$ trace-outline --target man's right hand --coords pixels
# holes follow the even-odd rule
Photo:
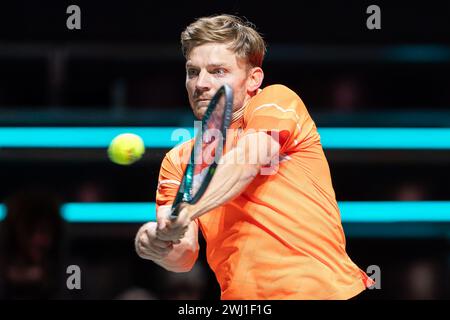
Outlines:
[[[136,252],[141,258],[155,261],[159,261],[165,258],[173,249],[173,242],[169,241],[165,241],[158,239],[156,235],[157,223],[155,222],[149,222],[142,226],[139,230],[136,236],[135,242]]]
[[[199,248],[198,239],[198,225],[194,220],[183,234],[183,238],[167,239],[163,240],[157,236],[157,229],[164,230],[168,224],[172,223],[168,218],[171,212],[171,205],[159,207],[157,213],[157,222],[149,222],[143,225],[136,234],[135,242],[136,252],[141,258],[151,260],[167,270],[174,272],[186,272],[191,269],[197,260]]]
[[[136,252],[141,258],[155,261],[159,261],[167,257],[168,255],[173,249],[174,244],[179,244],[181,240],[173,241],[163,240],[157,237],[157,229],[164,229],[169,220],[168,218],[171,212],[171,205],[166,205],[164,206],[160,206],[156,214],[157,218],[157,222],[150,222],[143,225],[139,230],[136,236],[135,242]]]

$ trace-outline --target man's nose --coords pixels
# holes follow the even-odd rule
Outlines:
[[[201,71],[197,79],[196,85],[196,89],[199,91],[207,91],[211,88],[211,84],[210,77],[209,73],[205,71]]]

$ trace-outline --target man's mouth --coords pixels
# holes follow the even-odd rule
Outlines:
[[[196,103],[197,106],[201,108],[205,108],[209,105],[210,101],[211,100],[198,100]]]

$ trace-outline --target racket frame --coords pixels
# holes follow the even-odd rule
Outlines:
[[[190,160],[185,169],[182,180],[173,203],[170,218],[172,219],[176,219],[178,215],[178,207],[183,203],[195,204],[203,195],[213,177],[218,164],[218,153],[221,157],[223,151],[223,147],[226,142],[226,133],[231,121],[233,105],[233,92],[230,86],[224,85],[219,88],[212,98],[202,119],[201,124],[201,130],[198,131],[195,138],[195,142],[190,155]],[[203,136],[205,130],[209,130],[206,125],[223,95],[225,102],[222,126],[219,129],[222,136],[222,140],[216,149],[213,163],[205,170],[208,170],[204,179],[195,195],[191,197],[194,179],[195,151],[199,149],[202,150]]]

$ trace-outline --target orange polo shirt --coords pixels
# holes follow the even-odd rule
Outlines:
[[[221,286],[221,299],[349,299],[374,283],[346,254],[345,239],[328,165],[315,124],[302,101],[294,92],[282,85],[271,85],[260,91],[246,104],[243,116],[231,125],[234,130],[226,136],[235,143],[240,136],[251,130],[262,130],[278,135],[280,150],[279,163],[271,167],[275,170],[258,175],[240,195],[232,201],[205,214],[197,220],[207,244],[207,260]],[[166,154],[161,167],[156,201],[158,206],[172,204],[181,180],[185,166],[181,158],[188,158],[193,144],[192,140],[176,147]]]

